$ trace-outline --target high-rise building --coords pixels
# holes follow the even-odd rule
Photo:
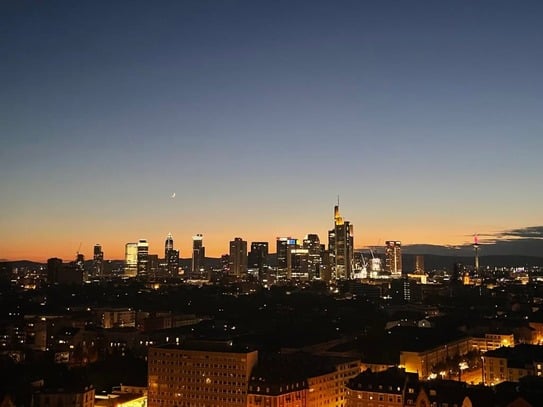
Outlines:
[[[136,277],[138,270],[138,243],[127,243],[125,246],[125,254],[124,275],[127,277]]]
[[[173,238],[171,233],[169,233],[165,241],[165,251],[164,258],[166,267],[166,271],[168,276],[177,276],[179,268],[179,251],[174,248],[174,243]]]
[[[390,274],[391,278],[398,278],[402,276],[402,265],[401,242],[399,241],[385,241],[385,271]]]
[[[61,272],[62,272],[63,268],[63,263],[62,259],[58,258],[51,258],[47,260],[47,277],[48,283],[52,284],[58,282],[58,277]]]
[[[84,260],[84,256],[78,253],[77,260],[67,263],[63,263],[61,258],[50,258],[47,262],[47,275],[48,283],[52,284],[67,285],[73,285],[71,284],[82,285],[86,278],[85,272],[83,264]]]
[[[175,406],[245,407],[247,403],[248,384],[251,376],[251,372],[258,360],[258,351],[239,348],[229,342],[194,341],[179,345],[167,345],[148,349],[148,407]]]
[[[268,266],[268,253],[269,249],[268,242],[251,242],[251,250],[248,257],[249,267],[250,268],[258,271],[258,275],[259,281],[262,281]]]
[[[335,278],[340,279],[347,279],[351,278],[354,255],[354,246],[353,225],[351,225],[349,221],[345,221],[341,216],[339,210],[339,204],[334,207],[334,228],[329,231],[329,246],[330,256],[334,269]]]
[[[198,234],[193,236],[192,265],[191,270],[192,274],[191,278],[198,278],[201,270],[206,266],[204,265],[205,259],[205,248],[203,245],[203,234]]]
[[[149,261],[148,257],[149,253],[149,246],[147,240],[143,239],[140,239],[137,244],[137,275],[145,275],[149,273]]]
[[[296,248],[296,246],[292,246],[288,248],[287,265],[287,276],[290,280],[290,278],[305,280],[309,280],[309,250],[301,248]]]
[[[100,244],[95,244],[94,249],[92,273],[95,277],[101,277],[103,274],[103,266],[104,254],[102,250],[102,248]]]
[[[168,233],[168,234],[165,241],[165,253],[164,258],[167,259],[168,257],[169,251],[173,250],[174,246],[174,244],[173,237],[171,233]]]
[[[320,269],[322,264],[321,251],[321,247],[320,240],[317,234],[308,234],[303,241],[303,248],[308,250],[308,271],[310,279],[320,278]]]
[[[248,264],[247,251],[247,241],[245,241],[241,238],[237,237],[232,241],[230,241],[230,250],[229,254],[230,266],[230,274],[239,278],[244,277],[247,273]]]
[[[290,237],[277,237],[276,241],[276,245],[277,265],[278,270],[283,270],[284,272],[287,268],[287,263],[288,251],[289,247],[296,246],[297,240]]]
[[[147,274],[152,277],[155,278],[159,275],[160,265],[160,260],[158,255],[156,254],[148,254]]]

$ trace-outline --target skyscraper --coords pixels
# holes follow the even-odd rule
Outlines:
[[[103,274],[103,264],[104,254],[102,250],[102,248],[100,244],[96,244],[94,247],[93,257],[93,261],[92,274],[96,277],[101,277]]]
[[[127,277],[134,277],[137,275],[138,267],[138,243],[127,243],[125,246],[125,256],[124,275]]]
[[[317,234],[308,234],[303,241],[303,248],[308,250],[308,267],[309,279],[320,278],[320,268],[322,263],[321,254],[321,247],[320,240]]]
[[[345,221],[340,215],[339,204],[334,207],[334,228],[329,231],[329,243],[330,259],[332,262],[334,268],[335,278],[340,279],[347,279],[351,278],[354,253],[354,246],[353,227],[349,221]]]
[[[145,275],[149,273],[149,262],[148,258],[149,252],[149,246],[147,240],[143,239],[140,239],[137,244],[137,275]]]
[[[168,234],[165,241],[165,253],[164,258],[167,259],[168,257],[169,251],[173,250],[174,240],[173,242],[173,237],[171,233],[168,233]]]
[[[401,277],[402,273],[402,265],[401,242],[399,241],[385,241],[385,271],[389,273],[392,278],[397,278]]]
[[[268,242],[251,242],[251,250],[249,254],[249,268],[258,270],[258,277],[259,281],[262,281],[266,270],[268,265],[268,255],[269,249]]]
[[[165,241],[165,247],[164,262],[166,265],[166,271],[168,276],[177,276],[179,267],[179,251],[174,248],[174,243],[173,238],[171,233],[169,233]]]
[[[230,242],[230,249],[229,253],[230,265],[230,274],[239,278],[244,277],[247,273],[247,267],[248,263],[247,254],[247,242],[240,238],[239,237]]]
[[[295,246],[291,246],[288,248],[287,265],[287,276],[290,280],[292,278],[296,279],[307,280],[309,279],[309,249],[298,248]]]
[[[62,259],[58,258],[51,258],[47,260],[47,279],[49,284],[57,283],[59,278],[58,277],[59,275],[62,271],[64,266],[63,263]]]
[[[296,245],[296,239],[289,237],[277,237],[276,241],[276,245],[277,265],[278,270],[283,270],[284,272],[287,268],[287,264],[288,248]]]
[[[203,234],[198,234],[192,237],[193,241],[192,261],[191,274],[191,278],[199,278],[200,271],[204,268],[205,254],[205,248],[203,245]]]

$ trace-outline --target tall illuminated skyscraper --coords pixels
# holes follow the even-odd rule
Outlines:
[[[268,242],[251,242],[251,250],[248,257],[249,267],[250,268],[258,270],[258,275],[259,281],[262,281],[264,277],[264,274],[268,266],[268,257],[269,247]]]
[[[198,278],[200,271],[204,268],[205,254],[205,248],[203,245],[203,234],[198,234],[192,237],[193,241],[192,261],[192,265],[191,270],[192,274],[191,278]]]
[[[124,271],[124,275],[128,277],[134,277],[137,275],[138,267],[138,243],[127,243],[125,246],[125,258]]]
[[[308,268],[309,278],[312,279],[320,277],[320,268],[322,263],[321,254],[321,247],[320,240],[317,234],[308,234],[303,241],[303,248],[308,250]]]
[[[167,259],[168,258],[168,254],[170,250],[173,250],[174,240],[173,242],[173,237],[171,233],[168,233],[168,234],[165,241],[165,257],[163,258]]]
[[[400,278],[402,275],[402,264],[401,241],[385,241],[385,271],[389,273],[392,278]]]
[[[334,268],[335,279],[347,279],[351,278],[354,255],[354,246],[353,225],[351,225],[349,221],[345,221],[341,216],[339,210],[339,203],[334,208],[334,228],[329,231],[329,243],[330,259]]]
[[[174,243],[173,238],[171,233],[169,233],[165,241],[165,247],[164,262],[166,265],[166,271],[169,276],[175,276],[178,274],[179,264],[179,251],[174,249]]]
[[[101,277],[103,274],[103,264],[104,254],[102,250],[102,248],[100,244],[96,244],[94,247],[93,257],[93,261],[92,274],[96,277]]]
[[[230,274],[239,278],[244,277],[247,273],[248,260],[247,255],[247,241],[245,241],[241,238],[236,238],[232,241],[230,241],[230,249],[229,253],[230,269]]]
[[[137,275],[145,275],[149,273],[149,261],[148,257],[149,253],[149,246],[147,240],[143,239],[139,239],[137,246]]]
[[[288,248],[287,261],[287,276],[290,280],[291,278],[296,279],[307,280],[310,278],[309,269],[309,249],[299,248],[295,246],[291,246]]]
[[[295,247],[297,243],[296,239],[289,237],[277,237],[276,242],[277,267],[279,271],[280,270],[286,271],[287,265],[288,251],[289,247]]]

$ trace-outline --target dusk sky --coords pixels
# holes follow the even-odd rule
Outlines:
[[[228,251],[228,241],[237,236],[250,241],[270,241],[270,251],[275,251],[275,237],[317,233],[325,244],[339,193],[342,215],[354,224],[356,247],[381,244],[390,238],[408,243],[459,244],[470,240],[471,233],[491,234],[512,229],[541,225],[543,194],[543,2],[538,1],[159,1],[6,1],[0,2],[0,258],[42,260],[55,256],[71,261],[78,248],[89,258],[95,243],[102,243],[106,258],[123,258],[124,243],[148,238],[151,253],[162,254],[165,236],[171,231],[182,257],[190,257],[191,235],[202,232],[208,256],[217,256]]]

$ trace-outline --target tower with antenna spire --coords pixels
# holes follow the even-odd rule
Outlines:
[[[351,225],[349,221],[345,221],[340,214],[339,207],[339,195],[337,204],[334,208],[334,228],[330,230],[328,234],[329,238],[329,245],[330,261],[333,267],[333,272],[336,279],[348,279],[352,277],[352,271],[354,256],[354,248],[353,225]]]
[[[476,234],[474,234],[474,241],[473,246],[475,254],[474,268],[475,274],[478,274],[479,270],[479,248],[478,235]]]
[[[174,249],[174,243],[172,234],[168,232],[165,242],[165,253],[164,257],[166,266],[166,271],[169,276],[175,276],[178,274],[179,264],[179,251]]]

